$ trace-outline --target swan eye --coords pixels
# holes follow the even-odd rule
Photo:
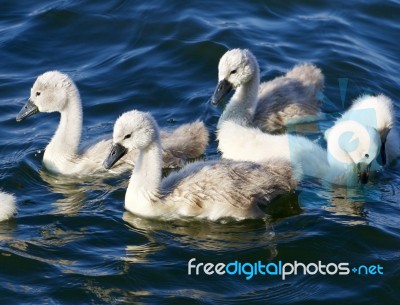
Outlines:
[[[231,74],[234,74],[238,71],[236,70],[237,69],[233,70],[232,69]]]
[[[129,139],[131,136],[131,134],[129,134],[125,136],[124,139],[125,141],[125,139]]]
[[[365,157],[368,158],[369,158],[369,154],[365,154]]]
[[[36,96],[40,96],[41,92],[37,91],[36,94]]]

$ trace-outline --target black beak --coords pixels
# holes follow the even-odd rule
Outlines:
[[[365,171],[364,171],[360,173],[359,176],[359,182],[362,184],[367,184],[369,179],[369,172]]]
[[[213,95],[212,100],[212,104],[214,105],[218,105],[221,101],[232,89],[232,84],[228,81],[224,79],[218,83],[218,84]]]
[[[386,140],[384,140],[381,145],[380,154],[381,158],[382,166],[385,166],[387,164],[386,153]]]
[[[119,144],[114,144],[116,145],[113,145],[109,154],[105,161],[104,160],[103,165],[105,169],[109,169],[119,160],[127,153],[127,149],[123,146]]]
[[[20,111],[16,117],[16,121],[19,122],[28,117],[39,112],[39,110],[37,106],[29,99],[27,102]]]
[[[369,177],[371,164],[366,165],[358,163],[360,164],[357,165],[358,175],[358,182],[362,184],[367,184],[369,180]]]

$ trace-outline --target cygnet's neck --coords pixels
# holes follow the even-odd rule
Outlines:
[[[161,143],[158,136],[157,140],[153,141],[146,149],[140,150],[135,163],[135,167],[132,173],[126,194],[125,201],[125,205],[126,209],[136,214],[139,214],[145,216],[154,216],[158,209],[153,209],[151,205],[154,203],[159,194],[162,172],[162,152]]]
[[[252,79],[248,82],[244,84],[237,88],[234,94],[227,105],[218,123],[218,127],[220,127],[222,122],[227,121],[234,121],[239,124],[243,126],[251,126],[257,104],[257,100],[260,80],[259,73],[258,69],[256,69]]]
[[[327,173],[323,179],[331,183],[344,186],[355,186],[359,183],[358,182],[356,171],[353,166],[344,167],[338,166],[333,165],[335,164],[331,164],[330,170]]]
[[[51,154],[56,158],[73,156],[77,154],[81,136],[82,128],[82,110],[80,97],[77,89],[73,84],[68,93],[68,100],[64,109],[60,112],[61,116],[59,125],[52,139],[46,148],[45,157]]]

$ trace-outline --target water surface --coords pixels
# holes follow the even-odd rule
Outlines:
[[[353,191],[325,186],[315,181],[302,182],[296,197],[287,199],[271,211],[272,216],[264,220],[224,224],[201,221],[150,221],[125,213],[123,203],[128,174],[114,179],[82,181],[52,175],[40,169],[43,150],[55,130],[59,117],[55,114],[39,114],[21,123],[15,123],[15,117],[27,98],[35,78],[44,71],[56,69],[68,73],[77,84],[83,101],[84,121],[83,145],[111,134],[114,121],[121,113],[135,108],[152,113],[162,127],[172,127],[198,119],[204,120],[212,135],[221,110],[208,102],[216,84],[218,60],[226,50],[236,47],[249,48],[259,60],[262,79],[267,80],[280,75],[297,63],[308,60],[322,68],[326,78],[324,110],[330,114],[329,120],[321,124],[323,129],[361,93],[384,93],[393,99],[398,114],[399,76],[400,1],[235,1],[107,1],[18,1],[4,0],[0,14],[0,154],[0,187],[18,197],[18,214],[15,219],[0,224],[0,303],[5,304],[112,304],[123,303],[146,304],[361,304],[396,304],[400,298],[400,232],[399,167],[394,167],[380,174],[369,185]],[[187,263],[191,258],[210,263],[249,262],[348,262],[351,266],[378,264],[384,267],[384,275],[292,275],[284,281],[280,277],[256,276],[247,281],[244,276],[187,275]],[[217,158],[215,136],[213,136],[204,158]]]

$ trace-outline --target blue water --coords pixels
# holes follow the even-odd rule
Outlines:
[[[20,1],[2,0],[0,16],[0,187],[18,197],[18,214],[12,221],[0,223],[0,304],[11,304],[267,304],[397,304],[400,297],[400,168],[396,166],[380,174],[367,186],[354,190],[324,186],[314,180],[302,183],[296,196],[286,199],[271,211],[271,219],[226,224],[182,221],[166,222],[145,220],[124,212],[123,201],[128,176],[104,180],[79,181],[48,174],[40,168],[43,150],[54,132],[59,119],[57,114],[38,114],[21,123],[15,123],[15,116],[26,101],[35,78],[44,71],[57,69],[69,74],[77,84],[83,101],[84,119],[83,145],[111,133],[114,121],[122,113],[134,108],[151,112],[162,127],[171,127],[200,118],[205,121],[212,135],[205,158],[217,158],[214,129],[222,108],[211,107],[209,100],[217,81],[218,60],[227,49],[236,47],[249,48],[259,60],[263,81],[280,75],[297,63],[309,60],[319,66],[325,74],[324,107],[330,120],[320,123],[323,129],[361,93],[383,93],[395,100],[396,112],[400,113],[398,99],[400,95],[399,58],[400,4],[399,0],[385,1],[191,1]],[[333,263],[348,262],[350,266],[381,265],[384,274],[368,275],[292,275],[283,280],[278,276],[255,276],[247,281],[244,275],[188,275],[187,264],[191,258],[210,263],[249,262],[272,262]]]

